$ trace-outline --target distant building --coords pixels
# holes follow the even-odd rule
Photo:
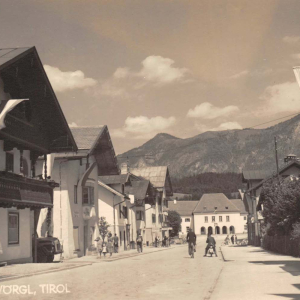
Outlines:
[[[192,200],[192,194],[177,193],[173,193],[173,196],[170,197],[170,199],[175,200]]]
[[[247,221],[245,217],[246,213],[244,205],[242,200],[238,199],[230,200],[222,193],[217,193],[215,194],[204,194],[198,203],[193,212],[194,218],[194,230],[196,234],[206,235],[210,232],[217,235],[220,234],[230,234],[243,233],[246,231],[245,228]]]
[[[170,211],[174,211],[178,212],[181,217],[182,222],[181,223],[181,231],[183,234],[187,234],[188,230],[193,227],[193,211],[198,203],[199,201],[200,200],[192,201],[181,201],[175,200],[177,201],[170,201],[168,202],[169,208]]]

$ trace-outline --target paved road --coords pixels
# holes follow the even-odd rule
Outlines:
[[[204,240],[202,239],[198,244],[194,260],[189,257],[187,251],[187,245],[174,247],[169,250],[146,254],[111,262],[101,260],[101,262],[79,268],[4,282],[0,284],[0,299],[79,299],[103,299],[107,300],[114,299],[191,299],[209,299],[215,285],[224,265],[221,255],[217,258],[203,257],[204,249]],[[3,292],[9,293],[9,286],[14,285],[20,287],[20,285],[25,285],[23,292],[28,292],[24,295],[17,295],[16,292],[20,292],[20,289],[8,295],[4,295]],[[27,286],[30,286],[30,293],[35,293],[35,295],[29,295]]]

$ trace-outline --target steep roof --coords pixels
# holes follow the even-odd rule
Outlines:
[[[30,143],[30,146],[39,146],[40,153],[50,153],[70,151],[76,151],[77,147],[66,120],[43,66],[35,47],[25,47],[21,48],[5,48],[0,49],[0,64],[1,78],[8,93],[12,98],[22,96],[22,98],[28,98],[29,107],[34,107],[34,118],[32,118],[29,130],[27,125],[14,127],[9,125],[1,131],[1,135],[5,135],[19,144],[24,142]],[[48,139],[49,144],[45,145]],[[14,131],[17,127],[17,132]]]
[[[99,125],[101,126],[90,126],[72,127],[70,128],[71,130],[75,140],[78,147],[78,149],[84,149],[88,150],[92,149],[101,135],[105,126]]]
[[[154,187],[158,188],[160,187],[164,187],[165,185],[166,178],[167,174],[167,166],[159,166],[155,167],[148,167],[134,168],[130,168],[130,172],[137,176],[139,176],[151,181]]]
[[[141,199],[139,200],[145,199],[148,189],[150,182],[149,180],[141,180],[139,181],[131,181],[131,185],[125,186],[125,193],[134,195],[136,199]]]
[[[193,212],[196,213],[205,213],[224,212],[239,212],[239,209],[232,203],[230,201],[223,193],[216,193],[214,194],[203,194],[203,195],[195,208]]]
[[[106,184],[124,184],[128,181],[129,177],[129,173],[125,174],[116,175],[102,176],[97,177],[103,182]]]
[[[177,212],[182,216],[191,216],[195,208],[199,201],[200,200],[194,201],[183,201],[177,200],[175,205],[173,201],[168,201],[168,206],[169,210],[173,210]]]
[[[240,213],[244,214],[248,214],[247,213],[244,202],[240,199],[230,199],[230,203],[231,201],[238,210],[239,208]]]
[[[263,170],[243,170],[243,181],[250,180],[262,180],[271,174],[270,173],[270,172]]]
[[[110,137],[108,129],[106,125],[102,126],[94,126],[72,127],[71,130],[79,149],[79,153],[86,153],[86,155],[95,155],[98,167],[98,173],[100,176],[105,175],[119,175],[119,170],[113,146]]]
[[[154,166],[150,167],[130,168],[130,173],[143,178],[149,180],[154,187],[157,188],[164,188],[165,186],[167,196],[171,196],[173,195],[173,191],[169,173],[168,168],[167,166]]]
[[[293,161],[280,168],[278,172],[280,174],[284,172],[288,169],[293,166],[300,168],[300,162],[298,161]],[[268,176],[263,180],[253,187],[248,190],[247,189],[247,193],[252,192],[250,191],[255,190],[257,189],[261,186],[268,180],[277,174],[275,173],[273,174]]]

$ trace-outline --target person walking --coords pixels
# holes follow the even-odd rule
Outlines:
[[[118,247],[119,249],[118,242],[119,244],[119,239],[116,233],[113,238],[114,253],[118,253]]]
[[[196,235],[190,227],[188,234],[187,234],[188,250],[189,255],[193,258],[194,258],[195,247],[196,245]]]
[[[112,256],[113,250],[113,240],[111,236],[111,233],[108,237],[107,242],[107,252],[110,253],[110,257]]]
[[[95,240],[97,243],[97,250],[99,255],[100,256],[96,257],[101,259],[101,257],[103,249],[103,243],[100,238],[101,237],[97,237]]]
[[[107,244],[104,242],[103,241],[102,248],[102,252],[104,256],[105,257],[106,257],[107,249]]]
[[[231,236],[231,241],[234,246],[234,235]]]
[[[143,238],[141,234],[139,234],[136,240],[137,244],[137,251],[142,253],[143,251]]]
[[[216,250],[216,242],[214,238],[211,233],[209,233],[206,241],[207,245],[205,249],[205,255],[203,256],[207,256],[207,253],[211,245],[213,248],[214,252],[217,258],[217,255],[218,257]]]
[[[158,247],[158,237],[156,235],[155,240],[155,247]]]
[[[236,246],[237,244],[237,237],[238,236],[234,235],[234,239]]]

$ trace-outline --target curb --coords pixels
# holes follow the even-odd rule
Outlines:
[[[223,261],[226,262],[227,262],[227,261],[223,253],[222,248],[220,245],[220,249],[219,247],[222,257]]]
[[[42,271],[28,274],[22,275],[16,275],[8,276],[2,279],[0,279],[0,282],[9,281],[11,280],[23,278],[30,277],[38,275],[46,274],[50,273],[54,273],[67,270],[73,269],[90,265],[92,265],[92,263],[86,263],[81,265],[71,266],[66,268],[62,268],[49,270]]]

